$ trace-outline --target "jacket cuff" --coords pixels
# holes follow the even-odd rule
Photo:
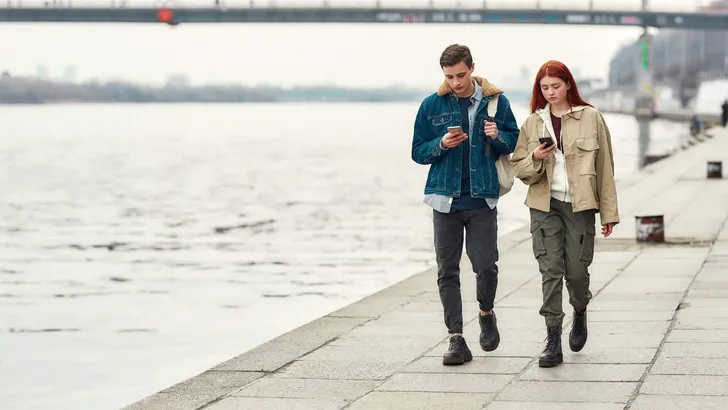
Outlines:
[[[619,217],[616,215],[610,213],[600,212],[600,221],[602,225],[609,224],[607,223],[612,223],[616,225],[619,224]]]
[[[535,174],[540,175],[542,174],[545,168],[544,165],[544,160],[535,160],[533,156],[533,152],[532,151],[529,155],[529,159],[531,164],[531,166]]]

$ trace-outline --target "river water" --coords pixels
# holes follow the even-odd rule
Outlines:
[[[426,169],[410,160],[411,130],[418,103],[340,104],[301,104],[157,105],[93,105],[0,106],[0,381],[0,401],[6,409],[41,410],[115,410],[200,372],[287,331],[433,266],[431,212],[421,201]],[[606,115],[613,137],[617,178],[638,171],[637,123],[629,116]],[[525,188],[518,181],[514,190],[499,203],[500,233],[507,233],[526,223]],[[650,151],[660,152],[673,147],[684,130],[669,123],[653,122]],[[527,116],[525,104],[514,109],[519,125]]]

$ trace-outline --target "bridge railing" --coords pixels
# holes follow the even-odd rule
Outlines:
[[[0,0],[0,8],[158,8],[165,6],[175,8],[213,8],[217,7],[234,8],[304,7],[317,8],[325,7],[338,8],[425,8],[448,9],[458,8],[469,9],[580,10],[615,11],[641,11],[641,0],[171,0],[167,1],[159,0]],[[650,0],[647,11],[684,12],[728,12],[728,7],[700,7],[696,0],[687,0],[676,2],[661,0]]]

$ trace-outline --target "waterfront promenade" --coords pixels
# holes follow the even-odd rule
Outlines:
[[[694,110],[684,109],[657,109],[655,113],[655,117],[660,119],[677,122],[689,122],[696,113]],[[704,122],[711,124],[720,124],[721,118],[720,113],[697,113]],[[602,108],[599,109],[604,113],[608,113],[628,115],[635,115],[635,111],[625,111],[616,109]]]
[[[728,131],[717,129],[703,142],[653,164],[618,184],[621,221],[611,238],[597,240],[597,254],[591,270],[593,300],[589,308],[589,340],[580,354],[568,351],[568,321],[565,325],[564,365],[544,370],[536,364],[546,335],[543,320],[538,314],[541,296],[540,277],[532,252],[528,227],[500,238],[500,275],[496,305],[502,342],[495,352],[486,353],[479,349],[474,280],[467,258],[461,263],[466,336],[475,358],[464,366],[446,367],[440,363],[447,344],[434,270],[422,272],[364,299],[292,331],[198,375],[129,406],[125,410],[343,409],[452,409],[526,410],[530,409],[651,410],[728,409],[728,226],[728,179],[706,179],[706,161],[728,161]],[[634,215],[665,215],[666,244],[636,244]]]

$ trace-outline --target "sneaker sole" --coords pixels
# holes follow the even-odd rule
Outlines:
[[[488,346],[484,345],[481,341],[480,345],[482,349],[483,350],[487,352],[495,351],[499,346],[500,341],[500,337],[498,336],[496,339],[495,344],[492,346]]]
[[[560,364],[563,363],[563,354],[559,353],[556,360],[551,360],[539,359],[539,367],[547,367],[545,368],[551,367],[555,367]]]
[[[465,364],[463,363],[472,361],[473,357],[471,352],[468,352],[465,356],[464,358],[458,357],[443,358],[443,365],[449,366],[460,365]]]

